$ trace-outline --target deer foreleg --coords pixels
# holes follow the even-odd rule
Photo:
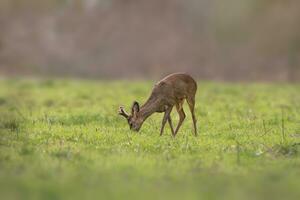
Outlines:
[[[173,136],[175,136],[175,132],[173,126],[171,118],[171,116],[169,116],[168,120],[172,133]]]
[[[160,133],[160,136],[162,136],[166,122],[167,122],[168,119],[169,121],[171,110],[172,112],[172,107],[169,108],[165,111],[164,116],[162,121],[162,125]]]
[[[179,115],[179,121],[176,129],[175,132],[174,136],[176,136],[176,135],[179,130],[179,129],[181,126],[186,116],[182,107],[182,105],[178,105],[176,106],[177,110],[177,111]]]

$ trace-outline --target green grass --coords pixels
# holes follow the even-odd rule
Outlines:
[[[186,105],[187,118],[175,139],[171,137],[171,133],[167,125],[164,136],[160,137],[159,132],[162,115],[157,113],[147,120],[139,133],[131,132],[125,120],[117,114],[118,106],[123,104],[128,111],[134,99],[143,103],[151,92],[152,82],[59,80],[0,80],[0,199],[81,199],[86,198],[109,199],[241,199],[300,199],[300,85],[284,84],[238,84],[199,82],[196,110],[198,120],[199,136],[195,138],[192,132],[192,121]],[[172,113],[174,123],[178,121],[177,113]]]

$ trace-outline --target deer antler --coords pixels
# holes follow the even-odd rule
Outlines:
[[[119,109],[119,115],[121,115],[125,117],[126,118],[130,117],[129,116],[127,112],[126,112],[122,106],[120,106]]]

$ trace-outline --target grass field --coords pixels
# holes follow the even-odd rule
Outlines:
[[[186,107],[187,118],[176,138],[171,137],[170,129],[167,124],[163,137],[159,136],[162,114],[156,114],[147,120],[139,133],[131,132],[125,120],[117,114],[118,106],[123,104],[128,111],[134,99],[143,104],[150,92],[153,84],[152,82],[60,80],[6,80],[0,80],[0,199],[82,199],[86,198],[109,199],[245,199],[299,199],[300,195],[300,84],[239,84],[200,82],[197,95],[196,112],[198,120],[199,134],[197,138],[193,136],[191,115]],[[172,113],[175,125],[178,119],[176,112]]]

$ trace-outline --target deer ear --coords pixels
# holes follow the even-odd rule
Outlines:
[[[140,108],[139,103],[135,101],[134,102],[132,106],[132,115],[137,114],[135,113],[139,112]]]

